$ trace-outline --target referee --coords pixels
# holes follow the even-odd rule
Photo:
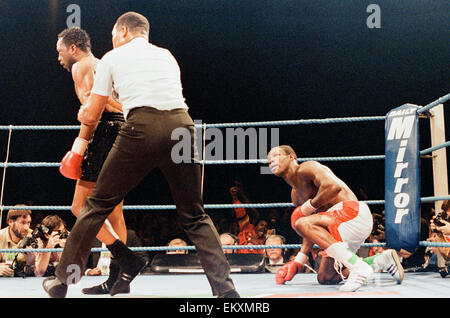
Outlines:
[[[105,102],[113,90],[117,92],[126,120],[103,166],[92,194],[79,216],[69,236],[60,262],[56,269],[56,277],[50,277],[43,282],[44,290],[52,297],[66,297],[67,285],[76,283],[80,280],[95,237],[111,212],[138,183],[154,168],[160,168],[168,182],[177,211],[184,229],[195,246],[201,263],[212,289],[213,295],[226,298],[238,298],[239,296],[230,277],[230,266],[223,252],[217,232],[209,216],[204,212],[200,183],[201,177],[199,164],[194,162],[195,147],[194,126],[182,93],[182,87],[179,67],[175,59],[169,51],[149,43],[149,21],[143,16],[135,12],[127,12],[118,18],[112,30],[113,50],[104,55],[98,64],[93,87],[89,101],[79,109],[78,120],[84,125],[96,125],[105,106]],[[146,265],[127,247],[119,240],[115,239],[105,243],[120,265],[120,275],[110,292],[111,295],[128,291],[130,283]],[[172,148],[178,141],[171,138],[172,132],[177,129],[184,129],[190,133],[191,149],[191,162],[174,163],[171,156]]]

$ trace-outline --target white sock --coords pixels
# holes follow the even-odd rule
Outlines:
[[[352,270],[363,262],[362,259],[349,249],[347,244],[343,242],[338,242],[331,245],[325,250],[328,255],[341,263],[350,270]]]

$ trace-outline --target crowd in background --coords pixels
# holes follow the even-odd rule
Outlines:
[[[291,228],[290,219],[294,207],[284,208],[267,208],[261,209],[237,207],[233,209],[206,210],[213,221],[219,234],[223,246],[230,245],[248,245],[248,248],[232,249],[224,249],[224,253],[248,253],[263,254],[267,265],[281,265],[293,258],[300,248],[280,249],[252,249],[250,245],[270,245],[301,244],[301,237]],[[129,235],[133,240],[128,246],[188,246],[192,245],[182,228],[175,211],[171,210],[165,211],[128,210],[124,212]],[[402,264],[406,271],[439,271],[444,278],[448,273],[448,268],[450,256],[450,248],[421,246],[412,253],[403,252]],[[450,237],[436,230],[432,220],[435,214],[434,205],[423,204],[421,214],[421,241],[450,242]],[[46,211],[36,210],[31,212],[27,231],[29,233],[39,225],[48,222],[48,216],[52,215],[63,221],[66,229],[70,230],[76,220],[69,211]],[[366,243],[385,243],[384,227],[385,221],[382,206],[371,206],[374,224],[372,233]],[[230,200],[233,204],[252,203],[246,195],[242,183],[236,182],[229,190]],[[309,262],[305,268],[305,272],[317,270],[322,254],[321,249],[315,248],[309,257]],[[385,249],[384,245],[383,246],[361,247],[357,254],[363,257],[367,257],[381,252]],[[189,253],[185,249],[175,251],[151,251],[142,253],[150,262],[156,254]],[[450,203],[446,200],[441,208],[450,215]],[[6,261],[4,257],[0,261],[0,276],[11,276],[11,271],[1,272],[1,263]],[[368,200],[361,189],[358,194],[360,200]],[[63,242],[50,240],[52,248],[57,242],[63,247]],[[36,271],[35,276],[42,276],[46,272]],[[41,241],[38,247],[46,247]],[[57,255],[51,255],[52,259],[57,259]],[[6,244],[0,248],[9,248]],[[101,274],[98,268],[96,274]],[[97,246],[102,246],[99,241]]]

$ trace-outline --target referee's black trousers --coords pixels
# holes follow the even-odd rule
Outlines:
[[[195,246],[199,258],[212,289],[213,295],[220,296],[235,288],[230,277],[230,266],[223,252],[217,232],[210,218],[204,211],[201,190],[201,166],[193,161],[195,152],[194,123],[186,110],[160,111],[150,107],[141,107],[131,110],[103,166],[92,194],[88,199],[86,205],[80,213],[67,241],[61,260],[56,270],[56,276],[63,282],[67,284],[77,283],[86,269],[86,263],[94,240],[105,220],[117,204],[121,202],[129,191],[133,189],[153,168],[160,167],[170,187],[172,196],[181,222],[186,233]],[[176,163],[186,157],[186,146],[183,152],[173,150],[185,143],[180,136],[184,136],[191,152],[188,162]]]

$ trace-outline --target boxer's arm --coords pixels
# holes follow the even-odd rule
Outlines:
[[[90,96],[94,81],[94,74],[92,68],[89,64],[83,63],[75,63],[72,69],[72,77],[74,82],[75,88],[76,93],[82,105],[86,104]],[[81,124],[79,134],[77,136],[86,140],[90,140],[96,128],[96,125],[87,125]]]
[[[91,93],[94,81],[94,73],[92,68],[89,64],[85,63],[78,62],[73,65],[72,70],[72,77],[74,82],[75,88],[76,93],[81,104],[84,105],[87,101]]]
[[[97,65],[94,84],[91,90],[91,93],[86,104],[81,107],[78,113],[78,119],[81,123],[89,126],[97,124],[106,106],[108,100],[112,93],[112,74],[111,68],[114,62],[115,61],[110,60],[111,55],[109,55],[112,51],[102,58]]]
[[[108,96],[104,96],[92,93],[86,105],[83,105],[80,109],[78,113],[78,120],[83,124],[89,126],[96,126],[104,110],[106,103],[108,99]]]
[[[300,252],[306,255],[311,251],[314,245],[315,244],[311,241],[303,237],[302,238],[302,245],[300,251]]]
[[[123,112],[122,105],[111,97],[108,97],[108,98],[105,109],[106,111],[117,112]]]
[[[322,207],[335,198],[341,190],[341,186],[339,184],[335,179],[334,175],[324,168],[317,162],[305,162],[302,166],[297,172],[298,173],[298,177],[308,182],[310,182],[317,188],[317,192],[315,196],[310,200],[311,205],[316,208]]]
[[[79,132],[78,137],[82,138],[88,141],[90,140],[94,133],[96,128],[96,125],[88,125],[82,124],[81,123]]]

